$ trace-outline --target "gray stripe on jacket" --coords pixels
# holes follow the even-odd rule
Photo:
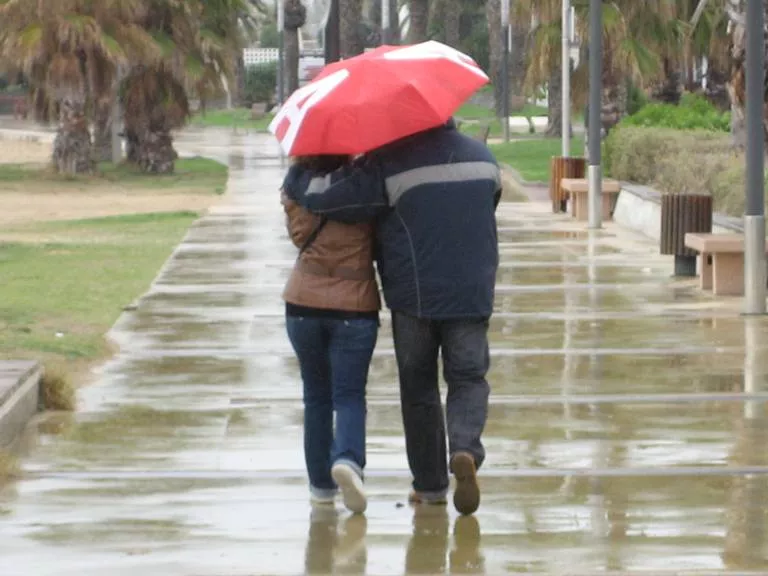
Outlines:
[[[386,188],[390,205],[394,206],[405,192],[421,185],[466,182],[481,180],[493,180],[496,184],[497,188],[501,188],[501,174],[497,165],[491,162],[483,161],[472,161],[425,166],[406,171],[386,178]]]

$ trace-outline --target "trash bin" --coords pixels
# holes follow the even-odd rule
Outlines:
[[[674,276],[696,277],[696,252],[685,247],[685,233],[712,233],[712,196],[704,194],[662,194],[660,253],[666,255],[674,255]]]
[[[552,202],[552,207],[553,213],[564,212],[567,210],[567,193],[561,189],[560,183],[563,178],[585,178],[585,159],[581,157],[552,157],[551,162],[551,170],[549,186],[550,198]]]

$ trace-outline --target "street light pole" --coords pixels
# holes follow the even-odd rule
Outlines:
[[[278,54],[278,72],[277,76],[278,82],[278,97],[279,105],[284,104],[284,86],[285,82],[284,77],[285,75],[284,68],[284,9],[283,0],[276,0],[277,18],[277,23],[279,39]]]
[[[571,45],[570,30],[571,26],[570,19],[570,0],[562,0],[562,33],[561,37],[562,49],[561,61],[562,75],[562,112],[561,116],[562,120],[562,157],[566,158],[570,156],[570,119],[571,115],[570,100],[570,49]]]
[[[509,142],[510,137],[509,116],[509,36],[510,27],[509,25],[510,9],[510,0],[501,0],[501,16],[502,58],[501,72],[502,92],[503,97],[501,109],[502,113],[502,122],[504,142]]]
[[[601,169],[601,105],[602,83],[602,0],[590,0],[589,7],[590,16],[589,35],[589,108],[588,131],[589,164],[588,169],[588,224],[590,229],[601,229],[602,180]]]
[[[381,0],[381,16],[382,20],[381,27],[381,45],[389,44],[389,40],[390,14],[390,0]]]
[[[766,310],[766,276],[764,186],[764,131],[763,127],[765,42],[764,35],[764,13],[763,0],[748,0],[746,11],[746,116],[747,132],[746,155],[746,192],[744,221],[745,261],[745,314],[764,314]]]

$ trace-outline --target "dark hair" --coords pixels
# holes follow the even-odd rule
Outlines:
[[[294,162],[302,167],[316,172],[325,173],[331,172],[350,162],[351,157],[347,155],[330,155],[322,154],[320,155],[315,155],[297,156],[293,158]]]

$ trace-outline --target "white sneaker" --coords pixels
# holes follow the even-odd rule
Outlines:
[[[354,513],[363,513],[367,507],[367,500],[362,479],[350,465],[340,462],[333,465],[331,472],[332,477],[341,490],[344,504],[348,510]]]

